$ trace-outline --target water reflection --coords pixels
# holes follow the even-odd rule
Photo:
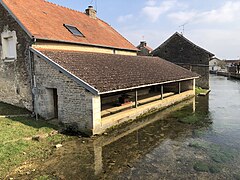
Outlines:
[[[175,106],[141,119],[136,122],[134,122],[121,129],[110,134],[106,137],[101,137],[97,139],[93,142],[94,146],[95,162],[95,174],[98,175],[103,171],[106,175],[110,170],[111,172],[114,170],[117,172],[122,171],[123,167],[131,167],[131,162],[148,153],[157,146],[163,141],[168,138],[175,138],[188,133],[188,127],[183,124],[178,122],[173,119],[166,118],[174,111],[179,110],[185,107],[191,107],[193,112],[195,109],[195,98],[190,100],[186,101]]]
[[[211,76],[211,87],[212,91],[209,96],[203,97],[199,97],[186,101],[162,111],[141,119],[112,132],[105,136],[97,137],[93,139],[82,138],[72,141],[64,143],[63,148],[55,152],[52,157],[45,162],[40,163],[33,177],[42,174],[46,174],[58,179],[235,179],[240,178],[240,157],[237,155],[240,148],[240,124],[239,120],[240,114],[240,81],[228,80],[224,77],[215,76]]]

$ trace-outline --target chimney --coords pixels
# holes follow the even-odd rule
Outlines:
[[[140,47],[146,47],[147,45],[146,41],[141,41],[140,43]]]
[[[97,18],[96,13],[97,15],[97,11],[92,7],[94,6],[88,6],[88,7],[85,11],[86,14],[90,17],[94,19],[96,19]]]

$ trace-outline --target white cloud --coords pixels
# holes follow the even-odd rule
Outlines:
[[[162,14],[164,14],[170,10],[174,7],[175,7],[175,6],[177,2],[177,0],[166,0],[164,1],[158,6],[157,7],[156,2],[152,1],[149,1],[147,6],[142,9],[142,12],[151,20],[149,21],[156,22]]]
[[[227,1],[223,6],[218,9],[209,11],[207,12],[202,12],[204,13],[200,14],[200,18],[201,17],[203,18],[199,20],[201,21],[207,22],[211,23],[214,22],[221,23],[232,22],[236,20],[236,19],[240,19],[240,2],[238,1],[239,2]]]
[[[127,14],[129,15],[119,16],[117,20],[117,21],[121,23],[126,22],[128,20],[132,19],[133,18],[133,14]]]
[[[240,3],[239,1],[235,2],[231,1],[227,1],[222,6],[217,9],[206,11],[201,12],[196,10],[181,11],[169,14],[168,17],[172,19],[179,24],[188,22],[201,23],[224,23],[233,22],[237,20],[240,20]]]
[[[207,50],[213,53],[218,57],[222,59],[235,59],[239,56],[240,56],[239,50],[239,46],[240,38],[238,34],[239,34],[239,29],[233,29],[229,30],[223,29],[210,29],[204,28],[202,29],[197,29],[192,31],[188,33],[189,35],[189,39]]]
[[[146,5],[149,6],[153,6],[157,4],[157,0],[147,0]]]
[[[183,11],[179,11],[181,12],[173,13],[169,14],[168,17],[172,19],[179,24],[186,23],[192,21],[195,17],[196,19],[197,13],[198,12],[192,11],[185,12]]]

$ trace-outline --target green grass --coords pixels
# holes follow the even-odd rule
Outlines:
[[[29,114],[31,113],[27,110],[23,108],[16,107],[12,105],[1,102],[0,103],[0,115],[20,115],[25,114]]]
[[[54,149],[53,146],[67,140],[71,138],[65,135],[57,134],[53,136],[50,136],[40,141],[34,141],[30,138],[36,135],[48,134],[56,128],[52,125],[50,125],[44,121],[36,121],[32,118],[20,117],[15,118],[0,118],[0,175],[0,179],[5,177],[8,173],[23,163],[35,159],[44,159],[48,157]]]

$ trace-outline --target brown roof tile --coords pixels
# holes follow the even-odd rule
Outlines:
[[[157,57],[130,56],[118,55],[95,53],[64,51],[48,50],[38,49],[40,52],[61,66],[65,69],[70,72],[96,89],[101,93],[111,91],[136,87],[158,83],[183,79],[198,77],[198,75],[187,70],[181,67]]]
[[[105,46],[118,48],[123,49],[127,49],[137,51],[135,47],[108,24],[103,21],[99,19],[92,19],[87,15],[83,13],[64,7],[48,2],[44,0],[1,0],[8,8],[17,18],[28,31],[36,38],[66,41],[85,44]],[[82,32],[85,37],[76,36],[70,33],[62,24],[67,24],[72,25],[76,27]]]

